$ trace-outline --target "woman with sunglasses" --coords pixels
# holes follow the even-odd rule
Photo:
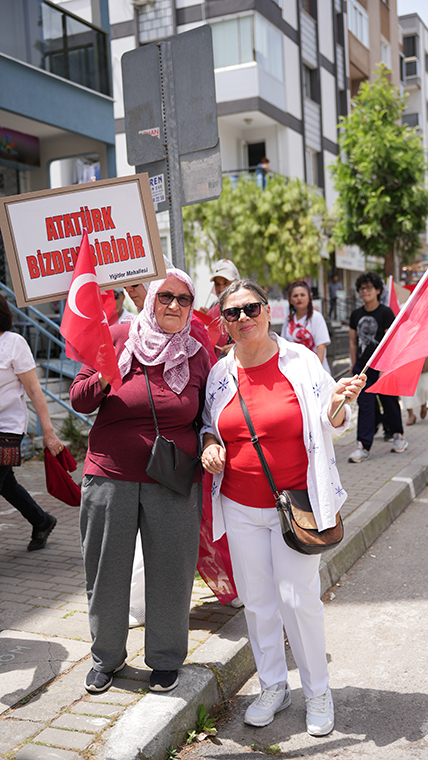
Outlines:
[[[334,724],[334,712],[328,680],[322,603],[320,599],[319,567],[320,555],[301,555],[284,543],[272,493],[253,444],[241,407],[237,391],[238,387],[247,406],[257,436],[278,489],[307,489],[318,529],[322,530],[335,525],[337,513],[346,498],[336,466],[331,434],[344,432],[350,421],[350,406],[344,406],[333,420],[333,414],[343,399],[355,400],[365,383],[357,376],[335,382],[323,368],[316,355],[304,346],[287,342],[270,331],[270,309],[264,291],[250,279],[243,279],[232,284],[220,297],[220,307],[224,326],[236,344],[229,355],[211,370],[207,383],[203,433],[204,443],[202,462],[205,469],[213,474],[213,536],[216,541],[226,530],[237,591],[244,604],[250,639],[261,685],[261,693],[245,713],[245,723],[257,726],[269,725],[276,713],[291,705],[284,646],[284,626],[299,671],[306,702],[306,726],[310,735],[321,736],[330,733]]]
[[[123,383],[116,392],[93,368],[83,366],[69,392],[75,410],[87,413],[99,408],[98,416],[91,430],[82,486],[81,535],[89,608],[93,663],[84,683],[88,693],[101,693],[110,687],[114,674],[125,666],[131,576],[137,532],[141,534],[145,566],[146,588],[145,661],[151,669],[150,686],[151,691],[169,691],[178,684],[178,670],[187,656],[190,600],[197,561],[202,500],[201,468],[197,473],[189,498],[183,496],[145,475],[156,433],[144,369],[147,373],[160,433],[190,455],[198,456],[197,436],[193,423],[201,416],[206,380],[210,367],[207,351],[189,334],[195,287],[187,274],[178,269],[167,269],[167,279],[150,283],[142,311],[132,322],[114,326],[111,330]]]

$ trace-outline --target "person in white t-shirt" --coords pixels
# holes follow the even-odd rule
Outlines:
[[[2,434],[9,433],[24,435],[27,429],[28,415],[24,394],[26,392],[32,402],[40,421],[43,434],[43,443],[55,457],[64,447],[56,435],[50,419],[47,404],[37,376],[34,359],[28,344],[22,336],[11,331],[12,325],[12,315],[6,299],[0,293],[0,430]],[[27,547],[29,551],[39,550],[45,547],[49,535],[57,523],[56,517],[44,511],[21,485],[16,481],[12,467],[8,465],[0,465],[0,495],[14,506],[33,527],[31,540]]]
[[[303,280],[296,280],[289,286],[288,295],[290,310],[282,328],[281,336],[289,341],[302,344],[317,354],[324,368],[331,374],[326,357],[326,348],[330,341],[327,325],[321,313],[313,308],[311,291],[307,283]]]

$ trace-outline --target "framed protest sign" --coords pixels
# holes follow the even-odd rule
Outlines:
[[[161,244],[148,175],[139,174],[130,176],[0,198],[0,224],[18,307],[67,298],[83,231],[87,230],[98,284],[102,290],[151,281],[166,276]]]

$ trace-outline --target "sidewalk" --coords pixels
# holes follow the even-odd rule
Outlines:
[[[181,672],[179,687],[170,694],[153,694],[147,691],[148,671],[144,664],[144,628],[129,631],[127,664],[108,692],[95,696],[87,694],[82,684],[90,665],[90,641],[78,529],[78,509],[66,506],[45,493],[43,462],[31,461],[24,464],[16,473],[19,480],[45,508],[57,516],[58,523],[44,551],[30,553],[25,550],[32,531],[17,511],[0,497],[0,618],[1,622],[0,645],[0,757],[19,760],[138,760],[164,760],[168,745],[177,746],[195,725],[197,708],[202,703],[209,709],[217,702],[230,696],[252,673],[254,666],[247,638],[243,612],[220,604],[203,582],[195,582],[190,620],[188,658]],[[369,461],[358,465],[348,463],[348,458],[355,445],[355,430],[351,430],[335,443],[336,457],[348,498],[342,513],[345,520],[345,538],[341,545],[324,556],[321,565],[322,593],[326,592],[425,485],[428,474],[428,419],[404,430],[410,445],[402,455],[390,453],[391,445],[376,437]]]

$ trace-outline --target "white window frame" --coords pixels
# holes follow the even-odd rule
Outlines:
[[[369,38],[369,20],[367,10],[356,0],[348,0],[348,28],[357,39],[368,49],[370,45]]]

